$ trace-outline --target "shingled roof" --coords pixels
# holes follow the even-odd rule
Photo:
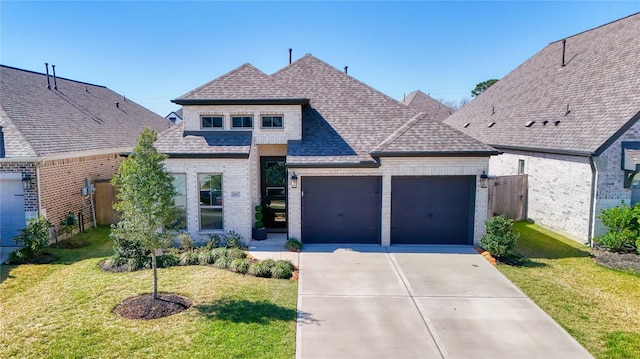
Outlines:
[[[444,120],[447,124],[499,149],[523,149],[544,152],[584,155],[598,155],[640,118],[640,13],[601,26],[551,43],[468,104]]]
[[[172,101],[183,105],[196,104],[216,104],[238,101],[249,104],[273,100],[294,101],[303,106],[303,132],[301,141],[289,141],[287,159],[288,165],[377,165],[375,157],[388,155],[396,156],[402,153],[409,155],[444,156],[453,154],[475,156],[488,156],[498,151],[444,124],[431,125],[413,124],[406,134],[400,135],[385,147],[378,146],[417,115],[421,119],[427,117],[346,74],[309,54],[271,75],[266,75],[248,63]],[[177,128],[163,134],[156,147],[163,152],[183,156],[192,153],[196,156],[204,156],[204,152],[214,156],[227,156],[229,152],[237,153],[238,148],[228,149],[220,146],[208,149],[200,149],[193,147],[197,142],[202,147],[206,141],[177,136]],[[430,133],[422,135],[417,133],[418,128]]]
[[[161,133],[154,145],[157,150],[170,156],[175,158],[184,157],[194,158],[195,157],[216,157],[239,158],[246,158],[249,156],[252,136],[252,131],[184,131],[184,122],[181,123]]]
[[[54,79],[50,77],[51,89],[47,89],[47,79],[45,74],[0,65],[0,126],[4,135],[5,157],[35,157],[89,150],[125,148],[134,146],[141,132],[146,127],[160,132],[170,127],[171,122],[105,87],[58,77],[56,79],[57,89],[54,88]]]
[[[416,90],[407,95],[402,101],[404,104],[417,111],[425,113],[427,118],[435,120],[442,121],[450,115],[452,114],[452,110],[443,104],[423,92],[419,90]]]

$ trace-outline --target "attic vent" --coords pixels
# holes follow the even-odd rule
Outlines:
[[[525,125],[525,127],[530,127],[536,122],[534,121],[528,121]]]
[[[565,116],[569,114],[571,111],[570,106],[569,108],[569,104],[567,104],[566,109]]]
[[[492,127],[495,125],[495,122],[489,122],[487,127],[491,128]]]
[[[547,126],[545,125],[550,121],[547,120],[545,120],[542,122],[543,126]]]
[[[491,112],[492,115],[495,114],[495,108],[496,107],[492,106],[492,114]]]
[[[463,128],[467,128],[470,124],[471,123],[465,123],[463,126]]]
[[[561,121],[559,120],[557,120],[554,122],[555,126],[558,126],[559,125]]]

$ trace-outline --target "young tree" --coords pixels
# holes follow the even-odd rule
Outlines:
[[[120,165],[111,183],[118,189],[117,197],[119,201],[113,207],[120,212],[121,221],[112,226],[111,236],[115,239],[134,241],[138,242],[144,250],[150,251],[153,275],[153,298],[157,300],[157,283],[156,254],[157,250],[168,247],[174,233],[170,228],[172,223],[176,221],[176,212],[174,204],[174,198],[176,194],[171,175],[165,169],[163,163],[167,156],[158,152],[152,145],[157,138],[157,133],[146,128],[140,136],[137,144],[131,153]]]

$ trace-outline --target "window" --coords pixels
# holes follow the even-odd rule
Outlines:
[[[177,209],[177,218],[173,225],[173,229],[186,229],[186,222],[187,218],[186,213],[186,174],[172,174],[173,178],[173,185],[176,191],[176,195],[174,198],[174,202]]]
[[[253,117],[251,116],[233,116],[232,119],[232,127],[237,128],[252,128],[253,126]]]
[[[525,160],[520,159],[518,163],[518,174],[524,174],[525,172]]]
[[[223,117],[221,116],[202,116],[201,119],[201,128],[222,128],[223,126]]]
[[[281,116],[262,116],[262,127],[265,128],[282,128],[283,126],[283,117]]]
[[[199,192],[199,206],[200,230],[223,229],[223,205],[222,182],[222,174],[198,174]]]

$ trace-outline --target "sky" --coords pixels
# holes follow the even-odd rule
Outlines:
[[[288,49],[293,48],[293,61],[309,53],[339,69],[348,66],[348,74],[398,100],[412,91],[421,90],[436,99],[455,103],[464,98],[469,99],[476,84],[492,78],[500,79],[549,43],[604,24],[640,11],[640,1],[434,1],[275,2],[163,1],[0,1],[0,64],[45,73],[45,62],[56,65],[56,76],[105,86],[163,116],[180,107],[169,101],[246,63],[250,63],[268,75],[288,65]]]

